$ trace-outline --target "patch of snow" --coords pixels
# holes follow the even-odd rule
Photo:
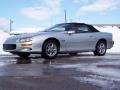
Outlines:
[[[1,30],[0,31],[0,54],[10,54],[8,53],[3,51],[3,44],[8,37],[9,37],[11,36],[7,33]]]
[[[106,61],[107,62],[103,61],[105,62],[102,61],[98,61],[100,62],[93,63],[89,64],[91,63],[82,63],[76,64],[60,65],[53,65],[54,68],[59,68],[70,69],[74,69],[78,72],[90,73],[85,76],[79,77],[80,76],[74,77],[72,78],[76,78],[74,79],[79,80],[81,82],[85,82],[100,86],[104,87],[107,86],[107,87],[113,85],[113,84],[115,81],[120,82],[120,75],[119,68],[115,68],[109,67],[105,68],[107,67],[98,67],[101,65],[107,65],[105,66],[110,65],[117,65],[115,66],[119,65],[119,63],[118,65],[119,61],[115,62],[117,61],[108,61],[110,62]],[[115,86],[112,86],[113,89]]]
[[[110,78],[107,79],[100,76],[96,76],[96,78],[94,74],[93,76],[89,77],[74,77],[74,79],[81,81],[79,82],[84,82],[89,83],[93,85],[101,86],[103,90],[110,90],[114,89],[118,87],[119,86],[112,83],[114,82],[110,80],[112,79]]]
[[[32,33],[40,31],[43,31],[45,29],[43,28],[32,28],[27,27],[23,28],[20,28],[12,31],[11,34],[15,34],[28,33]]]
[[[105,88],[109,86],[110,85],[112,85],[112,83],[107,81],[107,80],[97,78],[85,77],[74,77],[74,79],[81,81],[79,82],[84,82],[89,83],[94,85],[101,86]]]
[[[108,32],[113,34],[113,38],[114,44],[113,48],[109,49],[108,52],[120,52],[120,29],[118,27],[114,26],[115,27],[107,26],[105,27],[95,27],[102,32]]]
[[[6,64],[4,62],[0,62],[0,67],[4,66]]]

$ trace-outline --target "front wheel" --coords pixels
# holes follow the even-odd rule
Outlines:
[[[57,56],[59,48],[59,46],[55,40],[49,40],[45,42],[43,46],[42,53],[43,54],[41,54],[43,58],[48,59],[53,59]]]
[[[107,47],[105,42],[103,41],[99,41],[96,46],[96,50],[94,51],[94,55],[103,56],[107,53],[106,52]]]

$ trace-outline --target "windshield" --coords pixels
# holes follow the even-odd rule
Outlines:
[[[58,24],[44,31],[47,32],[62,32],[66,30],[65,28],[67,28],[65,27],[69,25],[67,24]]]

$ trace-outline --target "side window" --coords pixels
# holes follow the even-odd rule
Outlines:
[[[74,25],[70,25],[66,27],[66,31],[75,31],[77,33],[83,33],[92,32],[88,26],[86,25],[80,25],[72,24]]]
[[[90,32],[88,27],[86,26],[81,26],[76,29],[76,33],[83,33]]]
[[[74,25],[70,25],[66,27],[66,31],[76,31],[77,27],[74,26]]]

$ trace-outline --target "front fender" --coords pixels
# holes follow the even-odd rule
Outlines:
[[[33,36],[32,43],[32,51],[42,52],[42,48],[44,41],[48,38],[44,36],[35,36],[34,38]]]

